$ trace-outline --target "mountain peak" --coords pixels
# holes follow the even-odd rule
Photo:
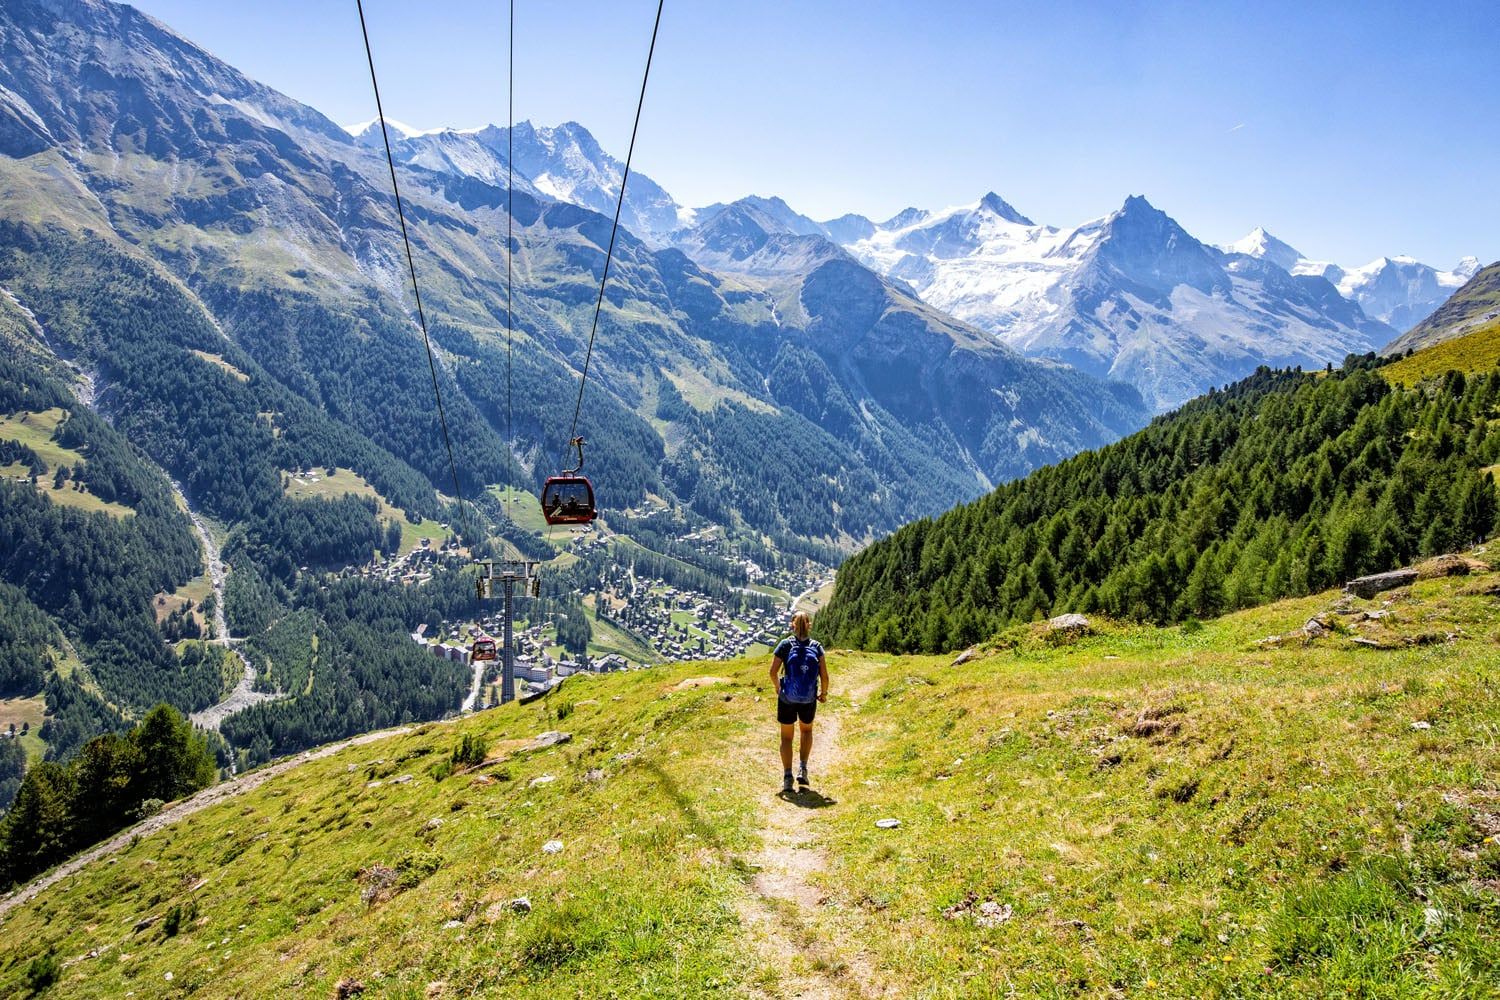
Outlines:
[[[1036,225],[1033,221],[1021,214],[1012,206],[997,194],[992,191],[985,194],[979,203],[979,207],[990,212],[1004,220],[1021,225],[1030,226]]]
[[[885,221],[879,224],[878,228],[884,230],[893,230],[906,228],[923,221],[930,217],[931,213],[926,210],[913,207],[908,207]]]
[[[380,118],[376,118],[342,127],[359,145],[377,147],[383,147],[383,139]],[[429,134],[429,130],[421,130],[391,118],[385,118],[385,125],[393,143],[423,135]]]
[[[1128,217],[1164,214],[1147,200],[1145,196],[1132,194],[1126,197],[1120,209],[1114,214],[1118,217]]]
[[[1305,257],[1302,253],[1268,232],[1264,227],[1258,226],[1243,238],[1220,248],[1230,253],[1237,253],[1268,261],[1289,272]]]

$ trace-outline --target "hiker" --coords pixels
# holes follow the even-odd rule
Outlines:
[[[775,649],[770,667],[770,678],[778,693],[777,716],[781,732],[780,751],[784,770],[783,792],[793,792],[792,750],[794,724],[800,723],[800,768],[795,779],[802,785],[809,784],[807,766],[812,744],[812,727],[818,702],[826,701],[829,681],[825,655],[821,645],[810,637],[810,618],[806,612],[796,612],[792,619],[793,636],[783,640]]]

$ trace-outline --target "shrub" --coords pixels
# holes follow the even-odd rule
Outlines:
[[[60,969],[60,965],[54,952],[50,948],[47,952],[34,958],[27,966],[25,977],[28,988],[34,993],[38,993],[50,986],[55,982]]]
[[[486,759],[488,750],[487,743],[483,737],[476,734],[465,733],[452,751],[451,760],[452,765],[470,767],[479,765]]]

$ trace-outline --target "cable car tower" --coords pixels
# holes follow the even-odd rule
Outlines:
[[[521,584],[522,595],[536,597],[539,593],[538,562],[521,560],[479,561],[480,574],[476,579],[476,592],[479,599],[486,600],[495,597],[496,583],[499,583],[504,625],[502,639],[502,673],[501,704],[515,700],[515,646],[513,626],[516,585]]]

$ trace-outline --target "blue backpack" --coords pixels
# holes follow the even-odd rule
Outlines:
[[[808,703],[816,700],[823,649],[816,640],[799,641],[794,637],[783,640],[778,646],[774,655],[782,660],[784,665],[780,694],[781,700],[796,703]]]

